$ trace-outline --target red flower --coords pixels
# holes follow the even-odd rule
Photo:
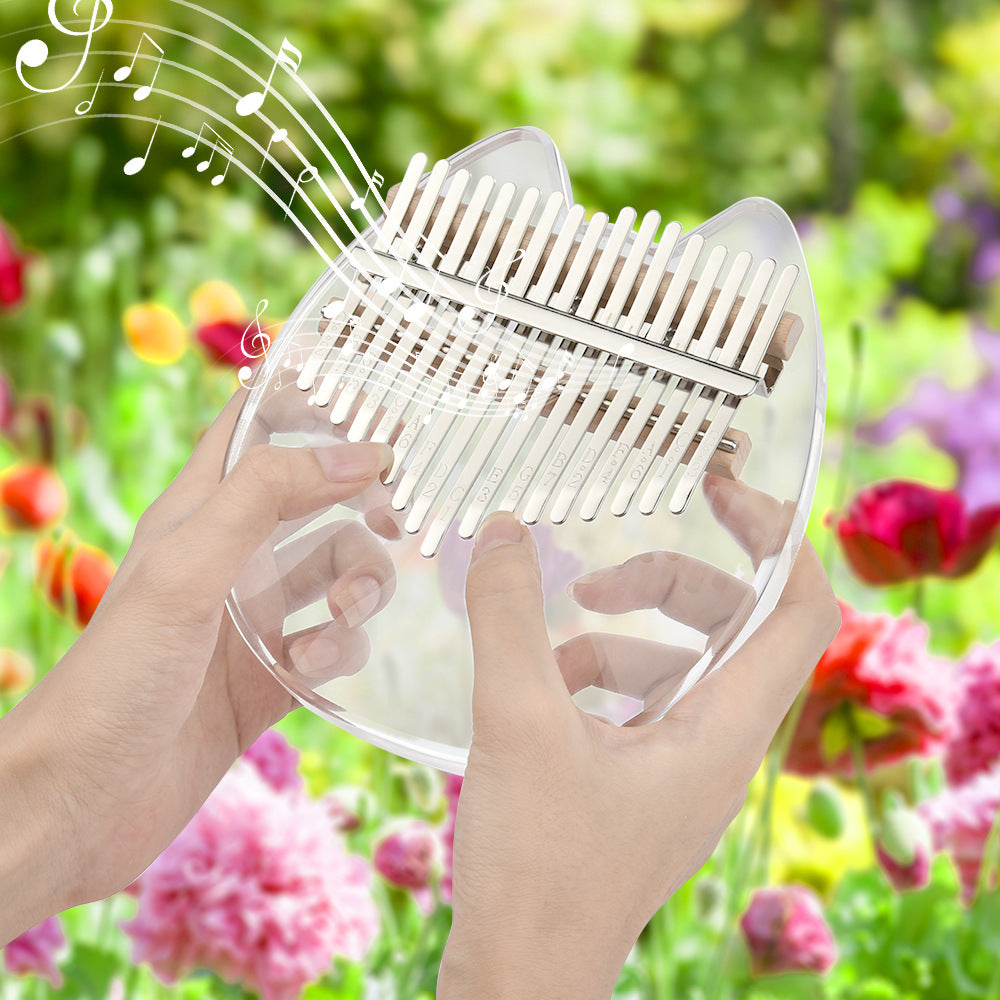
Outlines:
[[[23,277],[29,257],[18,252],[11,233],[0,222],[0,308],[14,308],[22,302],[25,295]]]
[[[95,547],[80,543],[67,534],[56,543],[46,539],[39,545],[36,555],[36,582],[56,610],[70,617],[79,628],[85,627],[93,616],[101,599],[115,572],[116,567],[110,557]]]
[[[48,466],[42,465],[14,466],[0,477],[0,507],[5,525],[11,530],[34,530],[46,527],[61,519],[66,510],[66,497],[64,489],[58,477]]]
[[[224,320],[202,325],[196,331],[195,337],[205,348],[211,359],[218,364],[229,365],[235,368],[246,366],[253,368],[259,363],[270,342],[268,335],[257,330],[254,319],[243,321]]]
[[[850,774],[853,767],[851,751],[860,737],[867,769],[889,763],[911,754],[931,754],[941,749],[951,730],[956,682],[926,650],[927,628],[908,614],[897,620],[886,615],[862,615],[841,603],[843,618],[841,629],[817,665],[786,761],[786,769],[807,775],[830,771]]]
[[[1000,535],[1000,503],[968,512],[961,496],[953,491],[937,490],[916,482],[888,481],[866,489],[856,497],[843,517],[832,516],[828,521],[835,528],[846,558],[856,574],[867,583],[879,585],[919,579],[930,574],[951,577],[966,575],[976,568]]]

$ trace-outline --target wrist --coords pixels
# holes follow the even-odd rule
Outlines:
[[[0,720],[0,900],[0,944],[4,944],[45,918],[84,901],[78,898],[82,866],[80,856],[81,832],[74,827],[73,812],[63,787],[59,745],[59,728],[47,714],[42,693],[36,689]]]

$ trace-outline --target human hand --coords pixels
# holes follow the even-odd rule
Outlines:
[[[744,802],[747,788],[778,726],[839,625],[839,610],[815,551],[804,541],[778,606],[736,654],[697,685],[664,717],[647,725],[618,728],[575,707],[570,693],[592,682],[647,697],[665,670],[675,676],[653,692],[652,705],[663,705],[691,660],[670,663],[671,648],[636,647],[632,641],[570,640],[557,655],[551,649],[543,615],[539,570],[531,534],[509,515],[496,514],[481,529],[467,580],[467,598],[475,661],[473,741],[456,820],[453,869],[453,927],[441,967],[438,996],[444,1000],[544,997],[548,1000],[609,998],[622,965],[641,930],[664,901],[701,867]],[[683,573],[706,574],[706,566],[663,554],[639,564],[631,561],[592,584],[578,583],[573,593],[583,605],[613,612],[653,606],[712,635],[725,627],[718,606],[690,600]],[[777,502],[742,485],[712,478],[705,483],[713,509],[757,560],[769,553],[752,549],[772,533],[754,528],[778,515]],[[742,586],[716,581],[727,606],[738,608],[746,596]]]
[[[0,939],[5,940],[57,910],[112,894],[130,884],[178,834],[242,750],[293,707],[293,700],[248,649],[223,605],[234,583],[251,560],[271,560],[277,584],[249,599],[266,609],[274,626],[267,645],[284,650],[298,671],[313,678],[358,670],[368,655],[362,624],[388,602],[394,585],[393,565],[373,534],[356,521],[334,523],[276,551],[261,547],[282,521],[308,520],[316,511],[382,488],[377,479],[393,458],[388,446],[365,443],[331,445],[314,450],[259,446],[246,454],[220,484],[225,449],[245,393],[232,399],[171,485],[140,519],[132,545],[87,628],[67,654],[3,722],[4,787],[0,791]],[[310,631],[282,638],[280,626],[286,614],[325,596],[334,620]]]

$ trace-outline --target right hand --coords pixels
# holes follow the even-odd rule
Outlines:
[[[703,865],[744,802],[747,789],[784,715],[839,627],[840,613],[818,557],[809,542],[804,543],[777,607],[735,655],[698,684],[663,718],[643,726],[616,727],[583,711],[571,699],[570,688],[594,682],[596,668],[579,649],[557,660],[546,629],[537,554],[530,533],[509,514],[494,514],[479,532],[466,587],[475,663],[473,703],[474,736],[457,813],[453,865],[453,926],[441,967],[438,996],[442,1000],[607,998],[638,935],[663,902]],[[775,502],[739,484],[713,484],[716,515],[725,507],[739,541],[753,536],[747,526]],[[646,603],[682,619],[685,587],[672,587],[670,574],[652,572],[637,589]],[[577,599],[593,607],[608,599],[595,592]],[[608,674],[627,676],[630,664],[622,660]]]

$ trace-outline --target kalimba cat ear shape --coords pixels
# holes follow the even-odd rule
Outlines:
[[[744,200],[690,231],[626,207],[612,220],[573,204],[569,176],[552,141],[535,128],[501,132],[431,166],[419,154],[386,198],[386,213],[356,239],[303,297],[258,372],[230,443],[227,466],[257,442],[307,448],[345,439],[390,443],[397,459],[381,484],[312,520],[282,525],[231,594],[230,611],[251,649],[305,706],[376,745],[447,770],[462,772],[471,738],[472,662],[463,596],[472,535],[492,510],[510,509],[531,526],[539,549],[551,642],[567,651],[566,681],[579,707],[623,725],[659,719],[701,677],[742,645],[776,603],[802,538],[818,471],[825,402],[825,374],[820,330],[806,264],[794,227],[779,207],[759,197]],[[309,576],[315,602],[289,601],[285,567],[323,565],[299,553],[350,538],[344,525],[390,563],[393,582],[363,622],[339,627],[330,590]],[[586,573],[624,564],[622,592],[596,600],[572,600],[565,587]],[[688,568],[676,584],[685,590],[653,606],[634,597],[656,591],[668,557]],[[344,566],[343,544],[329,587],[361,574],[363,566]],[[327,661],[304,671],[295,654],[308,647]],[[713,616],[707,630],[687,612],[696,606]]]

